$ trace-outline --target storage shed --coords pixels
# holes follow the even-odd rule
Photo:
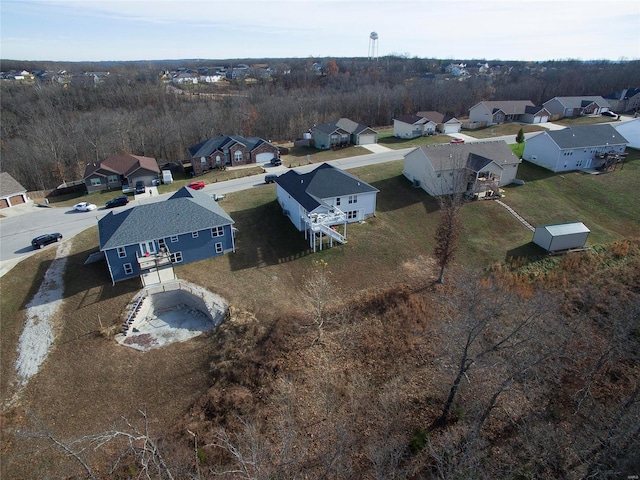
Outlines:
[[[590,231],[583,223],[578,222],[539,226],[535,228],[533,242],[548,251],[552,252],[584,247]]]

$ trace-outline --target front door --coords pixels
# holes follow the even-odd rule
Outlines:
[[[156,249],[155,244],[152,240],[148,242],[144,242],[140,244],[140,249],[142,257],[143,256],[147,256],[156,253]]]

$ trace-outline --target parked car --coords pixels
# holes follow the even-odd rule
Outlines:
[[[97,206],[88,202],[81,202],[77,204],[72,208],[76,211],[85,212],[92,211],[97,209]]]
[[[452,144],[461,144],[465,143],[464,139],[458,138],[454,138],[449,142]]]
[[[266,175],[265,176],[265,183],[269,184],[270,183],[274,183],[275,179],[279,176],[276,174],[268,174]]]
[[[188,184],[188,187],[193,189],[196,190],[204,189],[205,185],[204,181],[192,181],[192,182]]]
[[[279,166],[283,163],[282,162],[280,158],[275,158],[275,157],[271,159],[270,163],[274,166]]]
[[[146,192],[146,188],[143,181],[137,181],[135,185],[135,194],[142,194]]]
[[[106,208],[112,208],[126,205],[130,202],[127,196],[118,196],[106,202],[105,207]]]
[[[616,119],[618,119],[618,115],[616,113],[609,111],[605,111],[601,113],[601,115],[609,117]]]
[[[50,233],[39,236],[35,238],[31,241],[31,244],[34,249],[40,249],[49,244],[61,241],[63,237],[61,233]]]

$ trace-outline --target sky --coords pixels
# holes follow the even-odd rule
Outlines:
[[[119,61],[181,59],[342,58],[395,55],[423,58],[545,61],[550,60],[640,60],[640,0],[327,0],[195,0],[0,0],[0,59],[40,61]],[[375,44],[370,38],[373,31],[379,35]]]

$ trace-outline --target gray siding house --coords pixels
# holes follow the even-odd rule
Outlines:
[[[560,172],[594,168],[598,168],[605,164],[607,154],[620,154],[624,152],[628,143],[627,139],[609,124],[573,126],[559,130],[542,132],[527,140],[523,154],[523,159],[548,169],[554,172]]]
[[[346,243],[346,223],[359,222],[375,214],[376,207],[377,189],[347,172],[325,163],[310,172],[303,174],[291,170],[275,179],[277,199],[283,210],[298,231],[304,231],[315,251],[317,239],[321,249],[323,236],[339,243]],[[337,232],[336,225],[343,225],[342,233]]]
[[[147,275],[151,271],[171,267],[175,264],[188,263],[235,251],[234,235],[232,228],[234,221],[211,197],[204,193],[183,187],[165,201],[140,205],[117,213],[111,212],[99,220],[98,227],[100,250],[104,253],[113,283],[134,277]]]
[[[574,117],[582,115],[595,114],[601,114],[602,112],[611,110],[611,105],[601,96],[579,96],[575,97],[555,97],[543,103],[543,105],[555,118],[570,117]]]
[[[414,186],[422,188],[430,195],[435,196],[457,193],[465,193],[476,198],[490,197],[499,194],[499,188],[515,181],[518,166],[521,161],[504,141],[493,141],[464,144],[449,144],[418,147],[405,155],[403,174]]]
[[[353,121],[346,118],[342,118],[336,121],[314,126],[312,130],[315,148],[322,149],[328,149],[351,145],[361,145],[374,144],[378,142],[377,132],[371,128]]]

